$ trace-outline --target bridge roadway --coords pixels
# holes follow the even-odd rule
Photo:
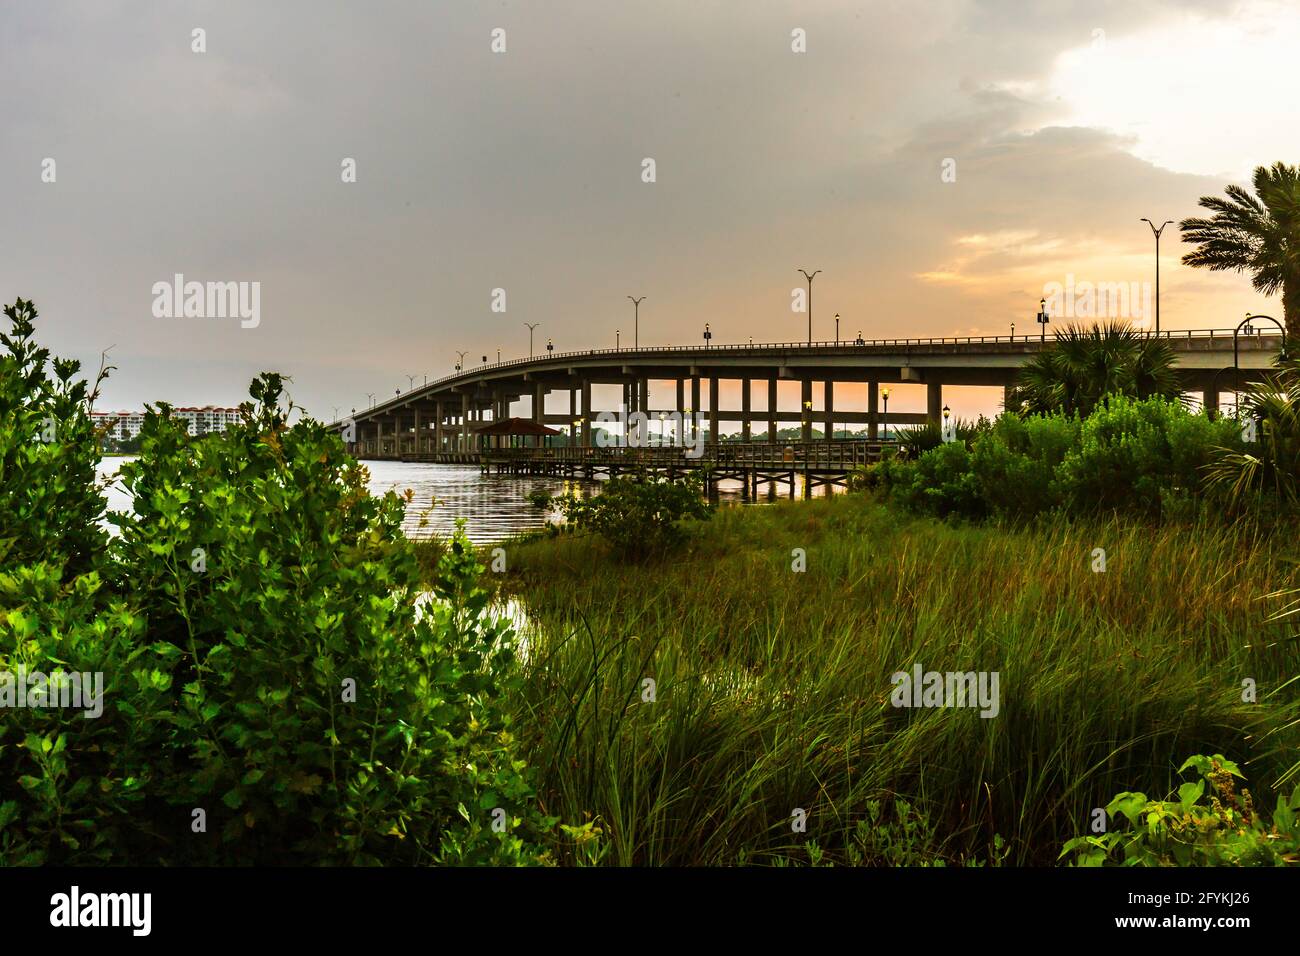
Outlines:
[[[784,424],[799,424],[804,442],[809,442],[814,423],[828,435],[847,425],[866,426],[871,439],[879,438],[880,428],[940,419],[945,386],[1000,386],[1009,390],[1021,365],[1052,340],[1031,336],[983,336],[830,342],[653,347],[559,352],[481,365],[408,390],[333,425],[344,432],[352,425],[350,450],[360,458],[478,461],[473,430],[492,420],[510,417],[512,404],[528,398],[527,418],[568,432],[571,444],[592,447],[592,426],[603,412],[592,405],[592,385],[621,385],[624,407],[656,419],[659,415],[702,416],[711,436],[719,435],[719,422],[740,422],[742,440],[749,442],[754,423],[764,423],[770,437]],[[1217,409],[1219,393],[1233,390],[1233,332],[1221,329],[1165,331],[1160,334],[1174,350],[1186,392],[1199,392],[1207,409]],[[1282,341],[1279,334],[1252,334],[1238,337],[1240,379],[1247,382],[1269,367]],[[923,414],[880,410],[880,389],[894,383],[918,383],[927,386],[927,411]],[[840,382],[867,383],[866,409],[836,407],[834,385]],[[675,381],[675,402],[673,408],[651,408],[648,398],[650,381]],[[800,402],[796,409],[780,408],[777,384],[783,380],[800,382]],[[719,381],[740,381],[740,408],[719,407]],[[568,393],[568,413],[545,412],[546,396],[556,391]],[[755,381],[767,390],[766,410],[754,412],[751,399]],[[814,383],[822,385],[821,408],[812,412]],[[701,405],[701,380],[708,381],[707,409]]]

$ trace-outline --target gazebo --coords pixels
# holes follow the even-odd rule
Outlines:
[[[543,447],[545,437],[563,434],[558,430],[530,419],[513,417],[494,421],[474,430],[479,439],[480,450],[519,447]]]

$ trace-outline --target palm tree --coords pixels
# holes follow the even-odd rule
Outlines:
[[[1199,205],[1215,213],[1211,218],[1187,218],[1179,224],[1184,241],[1197,244],[1198,248],[1186,254],[1181,261],[1190,266],[1250,273],[1255,290],[1266,295],[1282,292],[1283,311],[1289,339],[1300,331],[1300,168],[1277,162],[1271,167],[1258,167],[1253,175],[1254,195],[1238,184],[1225,187],[1227,197],[1207,196],[1199,199]]]
[[[1061,412],[1088,416],[1109,394],[1122,394],[1141,399],[1156,396],[1177,398],[1182,390],[1174,364],[1174,353],[1166,340],[1151,338],[1123,321],[1088,326],[1071,324],[1056,332],[1054,345],[1036,354],[1021,369],[1019,378],[1008,400],[1007,409],[1022,414]]]
[[[1256,423],[1255,442],[1246,444],[1242,450],[1220,448],[1220,457],[1208,467],[1209,483],[1224,490],[1233,502],[1239,504],[1258,494],[1266,494],[1292,509],[1300,505],[1300,360],[1282,359],[1277,370],[1247,388],[1241,398],[1242,421],[1253,419]]]

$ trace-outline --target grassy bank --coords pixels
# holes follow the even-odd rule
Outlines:
[[[513,703],[527,759],[538,774],[545,812],[600,828],[600,838],[560,850],[563,857],[619,864],[714,864],[828,861],[853,863],[990,862],[1052,864],[1064,840],[1085,830],[1091,811],[1124,789],[1163,793],[1178,784],[1174,770],[1189,754],[1222,752],[1243,761],[1252,787],[1261,794],[1294,759],[1297,736],[1258,738],[1283,722],[1286,702],[1268,692],[1298,671],[1294,646],[1273,644],[1285,631],[1265,621],[1278,604],[1264,595],[1295,583],[1296,532],[1236,524],[1155,527],[1134,523],[1052,523],[1029,529],[952,525],[907,517],[861,496],[722,511],[682,552],[643,567],[620,565],[594,539],[563,537],[508,546],[508,573],[488,576],[532,613],[525,694]],[[891,675],[917,664],[935,671],[998,671],[1001,710],[986,720],[973,709],[905,709],[890,705]],[[1258,682],[1259,702],[1242,702],[1244,678]],[[1106,571],[1093,572],[1095,548],[1105,548]],[[791,827],[797,810],[806,811],[806,833]],[[797,548],[806,553],[806,571],[792,570]]]

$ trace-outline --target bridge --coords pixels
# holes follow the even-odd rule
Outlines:
[[[512,415],[512,405],[527,399],[532,420],[565,430],[572,445],[591,449],[592,428],[603,410],[592,406],[592,385],[621,385],[624,409],[655,419],[661,414],[705,417],[709,442],[718,443],[719,422],[740,422],[742,442],[751,442],[755,424],[765,424],[768,440],[784,425],[799,425],[803,444],[811,441],[814,424],[828,436],[846,425],[864,426],[870,440],[879,439],[880,429],[940,420],[946,388],[975,386],[1011,388],[1021,364],[1054,341],[1033,336],[974,336],[828,342],[654,347],[557,352],[476,366],[397,394],[368,409],[354,410],[351,420],[333,423],[341,431],[352,425],[349,449],[360,458],[440,461],[479,460],[473,429]],[[1233,390],[1234,335],[1232,329],[1168,331],[1159,333],[1173,348],[1185,392],[1199,393],[1206,409],[1218,410],[1220,392]],[[1281,344],[1281,335],[1255,333],[1237,338],[1239,380],[1247,382],[1269,367]],[[880,408],[881,391],[894,383],[924,384],[927,396],[926,413],[904,413]],[[837,383],[866,383],[868,393],[865,408],[836,406],[834,388]],[[650,382],[675,382],[675,403],[670,409],[649,406]],[[797,408],[782,408],[778,400],[778,382],[798,381],[801,399]],[[719,382],[739,381],[740,407],[721,408]],[[546,413],[547,395],[567,392],[568,413]],[[767,392],[764,410],[752,410],[754,383]],[[701,382],[708,382],[707,408],[701,402]],[[821,407],[814,412],[814,386],[821,391]]]

